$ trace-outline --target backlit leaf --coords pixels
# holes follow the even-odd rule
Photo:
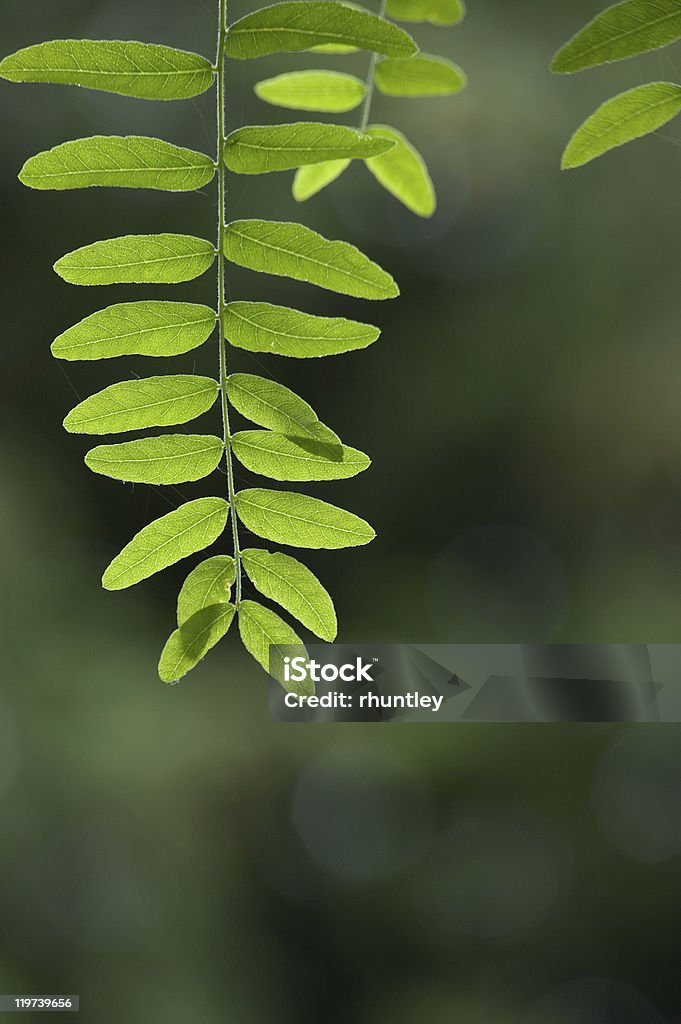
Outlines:
[[[229,603],[232,586],[236,577],[236,568],[234,559],[227,555],[217,555],[203,561],[188,575],[178,595],[177,610],[178,626],[181,626],[197,612],[213,605]]]
[[[106,590],[117,590],[129,587],[188,556],[209,546],[220,536],[226,526],[229,510],[227,502],[222,499],[210,497],[188,502],[143,528],[112,561],[103,575],[102,584]]]
[[[242,464],[251,472],[280,481],[313,481],[346,479],[356,475],[369,467],[370,459],[362,452],[344,445],[334,448],[320,442],[301,438],[294,438],[268,430],[252,430],[235,433],[232,438],[233,451]]]
[[[299,358],[322,357],[362,349],[375,342],[381,333],[378,327],[342,318],[320,317],[288,308],[265,303],[237,301],[227,304],[224,315],[224,331],[231,344],[245,350]]]
[[[115,304],[93,314],[60,335],[52,344],[51,351],[56,358],[68,360],[103,359],[129,355],[140,355],[157,357],[178,355],[191,350],[204,343],[213,331],[216,321],[215,311],[209,307],[192,303],[161,301],[143,301]]]
[[[218,383],[211,378],[188,375],[169,375],[131,380],[112,385],[83,401],[68,414],[64,421],[65,430],[74,433],[102,434],[173,425],[188,422],[205,412],[214,404],[218,393]]]
[[[37,189],[65,190],[97,186],[156,189],[170,191],[188,191],[201,188],[211,181],[215,173],[213,158],[189,149],[182,148],[158,139],[139,137],[96,136],[67,142],[32,157],[25,163],[18,177],[24,185]]]
[[[340,449],[340,442],[334,432],[320,422],[314,410],[301,398],[288,388],[272,380],[255,375],[238,373],[231,375],[226,382],[229,401],[241,415],[259,425],[288,435],[294,438],[303,438],[323,443],[328,448]]]
[[[323,586],[308,568],[289,555],[252,548],[242,552],[243,565],[254,586],[267,598],[278,603],[305,626],[325,641],[331,642],[335,639],[337,631],[336,615],[331,598]]]
[[[392,147],[390,140],[372,138],[352,128],[315,122],[298,122],[291,124],[245,127],[236,130],[227,137],[225,147],[225,162],[227,167],[236,173],[255,174],[289,170],[307,164],[313,164],[339,158],[362,158],[385,152]]]
[[[232,604],[217,604],[198,611],[170,636],[161,654],[158,669],[161,680],[165,682],[175,682],[196,666],[227,632],[234,617],[236,609]]]
[[[399,295],[399,290],[393,278],[351,244],[343,241],[331,241],[303,225],[287,222],[256,220],[240,220],[229,224],[225,233],[225,256],[234,263],[254,270],[307,282],[333,291],[369,299],[387,299]]]
[[[67,254],[54,265],[55,272],[69,283],[81,285],[100,285],[122,283],[156,284],[185,282],[194,279],[209,269],[216,257],[213,243],[192,236],[172,234],[154,234],[150,235],[129,235],[96,242]]]
[[[670,83],[659,82],[637,87],[621,94],[606,102],[578,128],[565,149],[562,160],[562,169],[570,169],[580,166],[614,148],[654,131],[675,117],[681,110],[681,86]]]
[[[285,645],[291,648],[294,657],[297,653],[306,657],[306,650],[301,640],[289,625],[274,612],[253,601],[243,600],[239,609],[239,624],[240,634],[245,647],[256,661],[274,678],[278,680],[285,689],[303,696],[314,695],[314,683],[306,678],[303,683],[290,682],[285,679],[283,660],[276,647]]]
[[[399,20],[414,22],[427,21],[435,25],[444,26],[452,26],[462,21],[467,11],[463,0],[388,0],[387,7],[387,14]]]
[[[408,97],[443,96],[455,94],[463,89],[467,83],[466,75],[456,64],[443,58],[424,54],[419,54],[409,59],[385,59],[378,62],[375,69],[375,82],[377,87],[383,94],[391,96]]]
[[[249,14],[233,23],[227,34],[227,55],[232,58],[243,59],[265,56],[273,53],[305,50],[315,46],[330,44],[350,46],[390,56],[408,56],[417,51],[417,46],[408,34],[389,22],[369,12],[353,9],[332,0],[300,0],[296,2],[277,3]]]
[[[211,63],[200,55],[159,45],[130,41],[55,40],[30,46],[16,52],[0,62],[0,76],[14,82],[35,82],[77,85],[138,98],[167,100],[190,98],[207,90],[213,82],[214,72]]]
[[[554,57],[551,67],[555,73],[570,73],[605,63],[621,60],[668,45],[681,38],[681,4],[676,0],[626,0],[608,8],[591,21],[562,47]]]
[[[309,165],[299,168],[294,176],[292,191],[293,197],[299,202],[307,200],[338,178],[350,164],[350,160],[335,160],[317,164]]]
[[[290,109],[329,112],[345,112],[356,108],[365,96],[365,83],[355,76],[339,72],[323,70],[305,70],[286,73],[260,82],[255,85],[255,92],[258,97],[269,104]]]
[[[222,457],[224,448],[222,440],[216,436],[177,434],[147,438],[110,445],[101,445],[89,451],[85,458],[86,465],[94,472],[122,481],[152,484],[175,484],[199,480],[207,476],[215,470]]]
[[[380,156],[366,160],[366,166],[382,186],[413,212],[422,217],[431,217],[436,207],[436,195],[427,168],[421,156],[403,135],[395,129],[381,125],[369,127],[368,133],[393,140],[395,144],[394,148]]]
[[[375,537],[375,532],[368,523],[350,512],[315,498],[300,493],[262,489],[247,489],[238,494],[236,500],[237,513],[244,525],[256,535],[271,541],[296,547],[336,549],[367,544]]]

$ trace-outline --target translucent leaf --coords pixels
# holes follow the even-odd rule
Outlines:
[[[129,355],[140,355],[158,357],[182,354],[203,344],[214,330],[216,319],[215,312],[209,307],[192,303],[161,301],[142,301],[116,304],[93,314],[60,335],[52,344],[51,351],[56,358],[68,360],[103,359]]]
[[[226,138],[225,155],[226,166],[236,173],[257,174],[289,170],[305,164],[313,164],[339,158],[361,158],[385,152],[392,147],[389,140],[371,138],[353,128],[315,122],[297,122],[292,124],[244,127],[233,132]]]
[[[656,130],[681,112],[681,86],[670,83],[659,82],[641,86],[625,92],[606,102],[578,128],[565,149],[561,165],[563,169],[571,169],[582,165],[612,149]]]
[[[131,586],[213,543],[225,529],[229,512],[228,502],[218,498],[208,497],[188,502],[143,528],[112,561],[103,575],[102,584],[106,590],[119,590]]]
[[[102,434],[173,425],[188,422],[210,409],[217,398],[218,382],[210,378],[190,375],[169,375],[125,381],[108,387],[83,401],[68,414],[64,421],[65,430],[74,433]]]
[[[387,14],[399,20],[414,22],[427,21],[435,25],[444,26],[452,26],[462,21],[467,11],[463,0],[388,0],[387,7]]]
[[[188,191],[201,188],[211,181],[215,173],[214,160],[209,156],[156,139],[141,137],[96,136],[64,143],[30,158],[24,165],[18,177],[28,187],[45,190],[61,190],[100,186],[155,189],[170,191]]]
[[[85,458],[85,463],[92,471],[121,481],[154,484],[175,484],[199,480],[207,476],[216,469],[222,457],[224,448],[222,440],[216,436],[177,434],[165,435],[109,445],[101,445],[89,451]]]
[[[171,234],[131,235],[96,242],[67,254],[54,265],[55,272],[69,283],[81,285],[100,285],[122,283],[160,284],[185,282],[194,279],[209,269],[215,258],[215,249],[212,243],[192,236]]]
[[[337,621],[333,603],[327,591],[309,569],[291,556],[281,553],[272,553],[255,548],[242,551],[244,568],[255,587],[267,598],[279,604],[305,626],[325,641],[332,642],[337,635]]]
[[[668,45],[681,38],[681,6],[677,0],[626,0],[608,8],[591,21],[562,47],[554,57],[551,67],[555,73],[570,73],[605,63],[621,60]]]
[[[296,2],[277,3],[249,14],[233,23],[227,34],[227,56],[242,59],[258,57],[274,53],[304,50],[324,44],[348,45],[389,56],[408,56],[418,51],[417,46],[407,33],[376,15],[347,7],[332,0],[302,0]]]
[[[200,55],[159,45],[130,41],[55,40],[30,46],[7,57],[0,62],[0,76],[14,82],[35,82],[77,85],[138,98],[166,100],[190,98],[206,91],[212,84],[214,73],[211,63]]]
[[[234,559],[227,555],[217,555],[203,561],[188,575],[178,595],[177,612],[178,626],[181,626],[196,613],[212,605],[229,603],[231,592],[231,587],[236,577],[236,568]]]
[[[294,438],[302,438],[320,442],[328,448],[340,449],[340,443],[336,434],[320,422],[314,410],[301,398],[288,388],[272,380],[253,374],[232,374],[227,381],[227,391],[229,400],[236,410],[246,418],[259,425],[288,435]]]
[[[284,307],[258,302],[237,301],[226,305],[223,321],[225,333],[232,345],[250,351],[300,358],[323,357],[362,349],[376,341],[380,334],[379,328],[370,325],[341,318],[320,317]]]
[[[366,166],[383,187],[414,213],[422,217],[431,217],[436,207],[436,195],[425,163],[417,151],[401,133],[387,126],[377,125],[369,128],[368,133],[392,139],[396,143],[393,149],[384,155],[366,160]]]
[[[261,666],[286,689],[302,696],[310,696],[314,694],[314,683],[307,679],[302,683],[289,682],[285,680],[283,659],[277,650],[270,652],[270,648],[280,645],[294,648],[294,654],[306,655],[306,650],[301,640],[289,625],[274,612],[253,601],[243,600],[239,609],[239,625],[241,638],[246,649]]]
[[[353,75],[324,70],[305,70],[282,74],[255,84],[255,93],[262,100],[272,105],[292,109],[328,112],[345,112],[356,108],[365,96],[365,83]]]
[[[307,200],[330,184],[340,176],[350,164],[350,160],[335,160],[299,168],[294,176],[292,191],[294,199],[299,202]]]
[[[197,612],[180,627],[171,634],[161,654],[158,669],[161,680],[165,682],[175,682],[195,667],[228,631],[236,610],[233,605],[223,603],[207,607]]]
[[[467,84],[466,76],[462,69],[452,62],[443,58],[424,54],[419,54],[409,59],[385,59],[378,62],[375,69],[375,82],[377,87],[383,94],[391,96],[408,97],[441,96],[452,95],[462,90]]]
[[[241,463],[251,472],[280,481],[315,481],[345,479],[356,475],[369,467],[371,460],[362,452],[344,445],[332,448],[325,444],[310,439],[296,438],[268,430],[252,430],[236,433],[232,438],[233,451]]]
[[[335,549],[368,544],[375,536],[375,532],[368,523],[350,512],[315,498],[295,492],[260,489],[247,489],[238,494],[236,500],[237,513],[245,527],[257,535],[271,541],[296,547]]]
[[[369,299],[388,299],[399,295],[399,290],[393,278],[351,244],[341,241],[332,241],[306,227],[297,223],[256,220],[240,220],[229,224],[225,233],[225,256],[234,263],[254,270],[304,281],[333,291]],[[316,0],[305,0],[312,4]]]
[[[358,47],[349,45],[328,43],[329,44],[321,44],[309,47],[309,52],[338,55],[358,52]]]

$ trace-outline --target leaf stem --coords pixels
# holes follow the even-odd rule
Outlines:
[[[371,54],[366,83],[366,90],[364,102],[362,106],[361,116],[359,130],[364,132],[368,125],[375,85],[374,78],[375,69],[377,61],[377,53]],[[381,0],[378,15],[379,17],[384,18],[387,6],[387,0]]]
[[[227,390],[227,341],[224,331],[224,312],[226,307],[224,246],[226,222],[226,167],[224,159],[225,134],[225,49],[228,13],[226,0],[218,0],[219,23],[216,66],[217,80],[217,140],[218,190],[218,302],[217,309],[219,336],[219,375],[228,494],[236,568],[235,605],[238,610],[241,599],[241,584],[242,570],[235,499],[236,495],[234,476]]]

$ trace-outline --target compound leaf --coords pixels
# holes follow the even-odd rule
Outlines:
[[[291,556],[253,548],[242,552],[244,568],[254,586],[266,597],[280,605],[320,638],[332,643],[337,633],[337,621],[332,599],[319,581],[309,569]]]
[[[204,608],[196,613],[171,634],[161,654],[158,670],[161,680],[165,682],[175,682],[196,666],[227,632],[234,617],[236,609],[233,605],[222,603]]]
[[[244,174],[257,174],[289,170],[307,164],[313,164],[339,158],[363,158],[385,152],[392,147],[389,140],[372,138],[353,128],[316,122],[298,122],[291,124],[245,127],[236,130],[227,137],[225,147],[225,163],[230,170]]]
[[[340,443],[336,434],[320,422],[310,405],[288,388],[272,380],[251,374],[237,373],[227,378],[227,392],[230,403],[246,418],[259,425],[286,434],[291,437],[312,440],[339,451]]]
[[[347,112],[357,107],[365,96],[365,83],[353,75],[327,70],[305,70],[283,74],[257,83],[254,88],[257,96],[262,100],[272,105],[291,109],[326,112]]]
[[[388,0],[387,7],[387,14],[399,20],[414,22],[426,21],[439,26],[452,26],[462,21],[466,13],[466,8],[463,0]]]
[[[456,94],[466,86],[467,78],[463,70],[454,63],[443,58],[424,54],[419,54],[409,59],[385,59],[378,62],[375,69],[375,82],[377,87],[384,95],[406,97],[443,96]]]
[[[280,481],[315,481],[345,479],[355,476],[369,467],[371,460],[362,452],[344,445],[335,448],[311,439],[293,438],[284,434],[266,430],[250,430],[237,433],[232,437],[233,451],[242,464],[251,472]]]
[[[81,86],[143,99],[168,100],[191,98],[207,90],[212,84],[214,73],[211,63],[200,55],[160,45],[129,41],[55,40],[30,46],[14,53],[0,62],[0,76],[14,82],[54,83]]]
[[[18,177],[28,187],[45,190],[65,190],[99,186],[154,189],[169,191],[189,191],[201,188],[211,181],[215,173],[214,160],[209,156],[156,139],[136,136],[97,136],[67,142],[32,157],[25,163]]]
[[[581,166],[612,149],[656,130],[681,112],[681,86],[670,83],[659,82],[638,87],[622,93],[600,106],[593,115],[580,126],[572,137],[564,152],[561,165],[564,170]]]
[[[307,652],[301,640],[289,625],[274,612],[253,601],[245,600],[240,603],[239,614],[239,622],[240,634],[244,645],[253,658],[274,678],[278,680],[285,689],[303,696],[310,696],[314,694],[314,683],[307,679],[301,683],[290,682],[285,679],[283,658],[280,652],[269,650],[280,645],[295,649],[291,653],[305,656]]]
[[[103,434],[179,424],[191,421],[212,407],[218,395],[218,382],[211,378],[189,375],[169,375],[125,381],[110,386],[83,401],[66,416],[63,424],[66,430],[73,433]]]
[[[368,523],[350,512],[315,498],[295,492],[279,491],[253,488],[239,492],[236,498],[237,513],[244,525],[256,535],[271,541],[297,547],[335,549],[368,544],[375,536],[375,532]]]
[[[299,168],[294,176],[292,191],[294,199],[299,202],[305,201],[323,189],[339,177],[350,164],[350,160],[334,160]]]
[[[364,348],[376,341],[380,334],[380,328],[342,318],[321,317],[268,303],[237,301],[226,305],[223,321],[225,333],[233,346],[254,352],[260,352],[296,358],[306,358],[330,356]]]
[[[209,269],[215,258],[215,246],[208,241],[188,235],[168,234],[128,235],[96,242],[67,254],[54,265],[55,272],[69,283],[89,286],[121,283],[164,284],[180,283],[194,279]]]
[[[610,7],[593,19],[556,53],[550,69],[557,73],[570,73],[602,64],[621,60],[668,45],[681,38],[681,6],[677,0],[625,0]]]
[[[178,434],[165,435],[109,445],[101,445],[89,451],[85,458],[86,465],[94,472],[122,481],[152,484],[176,484],[199,480],[207,476],[217,468],[224,451],[223,441],[216,436]]]
[[[301,0],[297,2],[277,3],[249,14],[233,23],[227,34],[227,56],[238,59],[256,58],[274,53],[298,51],[329,44],[355,47],[389,56],[408,56],[418,51],[417,45],[407,33],[383,19],[366,11],[354,9],[330,0]]]
[[[178,355],[191,350],[204,343],[213,331],[216,321],[215,311],[209,307],[192,303],[161,301],[143,301],[115,304],[89,316],[57,337],[50,348],[56,358],[68,360],[104,359],[130,355],[140,355],[157,357]]]
[[[369,128],[366,133],[393,140],[395,144],[391,150],[383,155],[366,160],[366,166],[383,187],[415,214],[425,218],[432,216],[436,207],[436,195],[426,165],[419,153],[400,132],[387,126],[377,125]]]
[[[231,587],[236,577],[235,559],[227,555],[217,555],[203,561],[188,575],[178,595],[177,610],[178,626],[181,626],[196,613],[210,606],[229,603],[231,593]]]
[[[229,224],[225,233],[224,255],[233,262],[253,270],[303,281],[337,292],[368,299],[385,299],[398,296],[399,290],[393,278],[354,246],[346,242],[329,240],[311,229],[297,223],[257,220],[240,220]]]
[[[225,529],[230,508],[224,499],[208,497],[188,502],[143,528],[110,563],[102,578],[102,586],[108,590],[120,590],[136,584],[188,556],[207,547],[215,541]]]

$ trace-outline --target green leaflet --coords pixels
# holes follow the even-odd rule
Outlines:
[[[144,301],[115,304],[89,316],[57,337],[50,348],[56,358],[68,360],[103,359],[129,355],[140,355],[157,357],[178,355],[193,349],[204,343],[213,331],[216,321],[215,311],[209,307],[192,303],[161,301]]]
[[[294,199],[299,202],[307,200],[338,178],[350,164],[350,160],[335,160],[299,168],[294,177],[292,192]]]
[[[280,553],[272,553],[259,549],[248,549],[242,552],[243,565],[252,583],[264,596],[280,605],[316,635],[328,642],[333,642],[337,633],[337,623],[334,605],[327,591],[309,569],[291,556]]]
[[[572,137],[564,152],[561,165],[563,169],[577,168],[612,149],[656,130],[681,112],[681,86],[670,83],[658,82],[634,88],[617,96],[600,106],[593,115],[580,126]]]
[[[265,303],[238,301],[227,304],[223,318],[225,334],[232,345],[250,351],[300,358],[320,357],[339,354],[364,348],[376,341],[380,334],[380,328],[342,318],[320,317],[288,308]]]
[[[250,430],[233,434],[232,441],[233,452],[248,471],[280,481],[310,481],[333,480],[350,478],[367,469],[371,461],[363,452],[346,446],[332,448],[318,441],[300,438],[294,439],[284,434],[265,430]]]
[[[422,217],[431,217],[436,207],[436,196],[427,168],[421,156],[402,134],[390,127],[376,124],[368,129],[367,133],[394,140],[395,144],[394,148],[384,155],[366,160],[366,166],[383,187],[414,213]]]
[[[555,73],[570,73],[609,62],[621,60],[668,45],[681,38],[681,6],[677,0],[626,0],[608,8],[591,21],[562,47],[554,57],[551,68]]]
[[[227,502],[222,499],[211,497],[188,502],[143,528],[110,563],[102,578],[102,586],[108,590],[117,590],[129,587],[194,553],[207,547],[218,538],[226,526],[229,510]]]
[[[209,606],[228,603],[231,595],[231,587],[236,577],[236,568],[234,559],[227,555],[217,555],[203,561],[188,575],[178,595],[177,610],[177,622],[180,627],[197,612],[204,610]]]
[[[403,97],[416,97],[453,95],[465,88],[467,81],[465,73],[455,63],[440,57],[422,54],[406,59],[385,59],[378,62],[375,69],[375,84],[384,95]]]
[[[178,434],[165,435],[109,445],[101,445],[89,451],[85,458],[86,465],[94,472],[122,481],[152,484],[176,484],[199,480],[207,476],[216,469],[222,457],[224,449],[223,441],[216,436]]]
[[[96,242],[67,254],[54,265],[55,272],[69,283],[89,286],[122,283],[156,284],[185,282],[196,278],[210,268],[215,258],[215,249],[212,243],[192,236],[172,234],[130,235]]]
[[[305,226],[293,223],[258,220],[239,220],[228,225],[225,234],[224,255],[233,262],[250,269],[304,281],[333,291],[369,299],[385,299],[398,296],[399,290],[393,278],[351,244],[341,241],[331,241]],[[312,5],[315,0],[304,0]]]
[[[286,434],[291,437],[316,441],[340,454],[340,443],[336,434],[320,422],[314,410],[301,398],[284,386],[272,380],[249,374],[232,374],[227,380],[227,392],[229,401],[240,414],[260,426]]]
[[[292,109],[327,112],[347,112],[357,107],[365,96],[365,83],[355,76],[333,71],[304,70],[279,75],[255,84],[255,93],[262,100],[272,105]]]
[[[407,33],[376,15],[360,10],[355,10],[330,0],[303,0],[299,2],[277,3],[249,14],[233,23],[227,34],[227,55],[232,58],[247,59],[280,52],[305,50],[315,46],[330,44],[348,45],[389,56],[408,56],[418,51],[417,46]]]
[[[289,170],[307,164],[312,164],[339,158],[362,158],[384,152],[391,148],[389,140],[370,138],[353,128],[315,122],[298,122],[290,124],[246,127],[235,130],[227,137],[225,147],[225,163],[230,170],[244,174],[257,174]]]
[[[269,649],[281,644],[294,649],[290,653],[294,656],[298,654],[306,656],[306,651],[302,642],[293,629],[271,610],[249,600],[243,600],[239,609],[239,624],[240,634],[245,647],[256,661],[287,690],[302,696],[310,696],[314,694],[314,683],[306,679],[302,684],[285,681],[283,659],[279,651]]]
[[[414,22],[427,21],[435,25],[444,26],[450,26],[460,23],[466,14],[466,8],[463,0],[388,0],[387,7],[387,14],[399,20]]]
[[[169,375],[126,381],[112,385],[83,401],[68,414],[63,423],[66,430],[73,433],[103,434],[179,424],[191,421],[212,407],[218,395],[218,382],[210,378],[190,375]]]
[[[352,513],[315,498],[295,492],[260,489],[247,489],[238,493],[236,499],[237,513],[244,525],[256,535],[271,541],[296,547],[336,549],[367,544],[375,537],[375,532],[369,524]]]
[[[143,99],[168,100],[190,98],[207,90],[212,84],[214,72],[210,62],[200,55],[159,45],[130,41],[55,40],[30,46],[7,57],[0,62],[0,76],[14,82],[34,82],[76,85]]]
[[[188,191],[201,188],[211,181],[215,172],[214,160],[209,156],[156,139],[134,136],[97,136],[64,143],[30,158],[23,167],[18,177],[26,186],[37,189],[67,190],[97,186],[144,188],[171,191]]]
[[[236,610],[233,605],[224,603],[207,607],[197,612],[180,627],[171,634],[161,654],[158,669],[161,680],[170,683],[178,680],[197,665],[200,660],[224,637],[230,626]]]

